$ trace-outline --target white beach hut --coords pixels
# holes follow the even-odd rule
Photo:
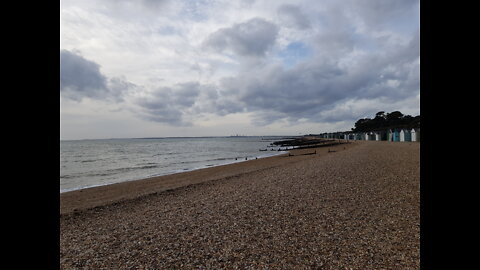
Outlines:
[[[410,132],[411,132],[411,141],[420,141],[420,129],[418,128],[412,128]]]
[[[400,141],[402,142],[411,141],[411,134],[409,129],[401,129],[400,132]]]

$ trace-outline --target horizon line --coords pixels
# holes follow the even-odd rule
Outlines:
[[[60,139],[60,141],[71,141],[92,140],[109,140],[130,139],[158,139],[179,138],[225,138],[246,137],[294,137],[307,135],[309,134],[305,134],[301,135],[231,135],[199,136],[170,136],[148,137],[131,137],[109,138],[94,138],[72,139]]]

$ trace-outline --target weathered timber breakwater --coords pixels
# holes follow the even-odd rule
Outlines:
[[[283,147],[287,150],[291,147],[290,149],[298,149],[317,148],[349,143],[344,140],[334,139],[330,139],[306,137],[299,137],[301,138],[296,138],[279,141],[273,142],[270,146],[278,146]]]
[[[62,269],[330,269],[420,269],[420,220],[419,143],[363,142],[330,146],[334,153],[318,147],[315,155],[281,156],[250,161],[167,177],[63,194],[64,213],[60,218],[60,261]],[[162,191],[160,185],[174,185],[170,180],[184,181],[182,186]],[[111,203],[112,197],[125,193],[131,197]],[[110,193],[114,196],[96,200],[97,207],[92,208],[91,202]],[[311,152],[307,150],[292,150],[293,153]],[[82,210],[72,212],[73,206]],[[90,207],[81,209],[81,205]]]

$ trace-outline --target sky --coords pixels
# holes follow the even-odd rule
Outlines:
[[[414,116],[420,115],[419,0],[307,0],[303,1],[257,0],[127,0],[79,1],[60,0],[60,140],[119,138],[247,135],[252,136],[281,135],[298,135],[350,130],[358,118],[373,118],[378,111],[397,111]]]

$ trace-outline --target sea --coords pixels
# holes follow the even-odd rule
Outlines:
[[[286,136],[264,136],[260,137],[244,136],[232,136],[228,137],[148,138],[116,139],[80,140],[60,140],[60,193],[80,189],[136,180],[223,165],[259,158],[263,158],[286,153],[284,151],[278,151],[278,147],[272,147],[270,143],[286,138]]]

